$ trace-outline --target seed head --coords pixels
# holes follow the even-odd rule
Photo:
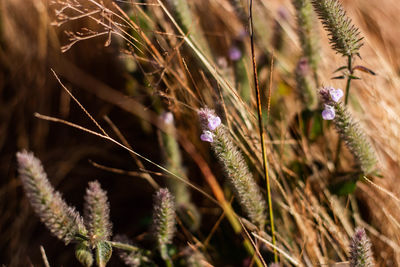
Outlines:
[[[36,213],[52,234],[67,244],[74,240],[79,240],[79,235],[86,236],[87,232],[82,219],[78,212],[73,207],[69,207],[62,198],[59,192],[55,191],[48,180],[47,176],[39,159],[38,159],[31,153],[24,150],[17,153],[18,168],[19,176],[27,196]]]

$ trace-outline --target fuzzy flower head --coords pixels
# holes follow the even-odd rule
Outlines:
[[[371,244],[369,239],[366,234],[364,229],[362,228],[357,228],[351,241],[350,248],[350,267],[370,267],[374,266],[374,262],[371,250]]]
[[[175,210],[174,199],[173,197],[167,188],[162,188],[157,191],[154,197],[153,222],[154,226],[155,238],[161,254],[161,255],[164,260],[167,256],[167,244],[171,243],[176,230],[175,225]]]
[[[101,187],[99,181],[90,182],[86,191],[84,210],[84,214],[85,224],[89,231],[89,237],[93,243],[100,241],[104,241],[109,239],[111,235],[111,231],[112,225],[110,221],[110,210],[106,192]]]
[[[220,117],[217,116],[213,110],[207,108],[203,108],[198,111],[198,113],[199,117],[201,126],[203,130],[203,132],[200,137],[201,141],[208,142],[212,143],[214,140],[214,134],[213,132],[221,125],[221,121]]]
[[[207,108],[203,108],[198,111],[198,113],[202,129],[205,130],[213,131],[218,127],[221,125],[221,119],[217,116],[213,110]]]
[[[39,159],[37,158],[31,153],[24,150],[17,153],[18,170],[21,181],[28,199],[34,210],[41,220],[51,232],[55,236],[67,244],[72,241],[76,241],[78,236],[86,236],[87,231],[84,225],[82,217],[79,214],[73,207],[68,206],[61,196],[59,192],[55,191],[50,183]]]
[[[347,15],[341,4],[339,0],[310,0],[315,10],[325,29],[328,33],[329,40],[332,47],[336,52],[341,54],[344,56],[349,56],[358,55],[360,47],[363,45],[361,36],[359,29],[353,24],[351,20]]]
[[[336,89],[332,87],[322,87],[324,88],[320,89],[319,94],[321,99],[324,104],[334,106],[335,103],[338,103],[343,96],[344,94],[341,88],[337,89]]]
[[[332,87],[324,87],[319,91],[320,97],[325,106],[324,110],[322,112],[322,116],[324,120],[332,120],[336,117],[335,111],[335,107],[337,103],[339,103],[340,99],[342,98],[344,94],[342,90],[340,89],[336,89]]]

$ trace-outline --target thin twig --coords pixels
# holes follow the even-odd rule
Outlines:
[[[42,257],[43,262],[45,267],[50,267],[50,265],[48,261],[46,253],[43,246],[40,246],[40,249]]]

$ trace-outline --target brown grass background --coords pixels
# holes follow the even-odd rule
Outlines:
[[[98,179],[109,193],[111,213],[115,231],[138,237],[146,229],[146,219],[151,215],[151,200],[152,188],[140,178],[110,173],[92,166],[87,159],[106,165],[127,170],[137,170],[136,166],[127,152],[106,141],[63,125],[55,124],[34,118],[35,112],[69,120],[93,130],[91,122],[71,100],[61,88],[50,71],[51,67],[61,76],[64,83],[95,118],[104,125],[103,116],[109,116],[137,151],[157,162],[161,161],[156,130],[144,119],[154,103],[151,95],[157,93],[140,84],[143,78],[132,79],[127,72],[118,42],[112,42],[111,46],[104,47],[105,38],[96,38],[78,43],[65,53],[60,53],[60,46],[68,42],[62,28],[77,29],[87,25],[83,22],[75,22],[59,28],[50,25],[54,18],[50,2],[43,0],[3,0],[0,4],[0,175],[0,263],[10,266],[41,265],[39,246],[43,244],[50,261],[56,266],[71,266],[76,265],[71,248],[65,249],[62,243],[53,238],[33,213],[24,195],[19,181],[16,176],[15,152],[23,148],[30,148],[42,161],[53,185],[62,192],[69,203],[80,209],[87,181]],[[400,78],[400,7],[396,0],[348,0],[343,3],[349,15],[365,37],[365,44],[361,50],[362,60],[357,61],[377,72],[377,76],[361,75],[363,80],[354,82],[351,94],[358,104],[352,107],[352,111],[361,123],[377,151],[384,178],[373,180],[400,198],[399,176],[400,172]],[[361,207],[361,216],[366,223],[367,231],[373,242],[378,266],[400,266],[400,218],[399,201],[369,183],[359,184],[356,195]],[[211,47],[220,55],[226,55],[227,44],[240,31],[239,20],[225,21],[220,20],[233,16],[213,1],[193,0]],[[285,32],[286,51],[292,52],[276,56],[293,70],[292,54],[300,52],[294,29],[293,11],[289,1],[273,1],[257,2],[257,6],[267,6],[273,19],[277,17],[277,10],[283,6],[287,9],[290,15],[288,22],[282,22]],[[324,33],[321,28],[321,64],[319,72],[322,83],[343,86],[341,81],[330,82],[331,72],[343,63],[343,59],[331,52]],[[189,172],[198,184],[204,184],[194,163],[187,159]],[[202,208],[210,204],[201,196],[195,194],[195,198]],[[289,107],[289,112],[295,113],[295,101],[289,100],[283,104]],[[274,78],[277,84],[284,75],[277,69]],[[313,238],[312,227],[308,231],[309,238]],[[150,170],[159,171],[150,165],[145,165]],[[266,34],[270,34],[273,28],[266,28]],[[132,81],[136,91],[131,95]],[[221,1],[220,5],[228,5],[228,1]],[[157,181],[163,182],[162,178],[155,176]],[[111,265],[119,265],[118,261],[113,261]],[[192,123],[188,123],[193,128],[197,127]]]

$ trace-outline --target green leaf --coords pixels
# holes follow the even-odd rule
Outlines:
[[[112,248],[111,244],[107,241],[101,241],[96,244],[96,258],[97,266],[101,267],[105,267],[107,263],[111,257],[112,253]]]
[[[357,80],[362,79],[353,75],[352,75],[347,76],[351,79],[356,79]]]
[[[346,77],[342,75],[341,76],[337,76],[330,78],[333,79],[343,79]]]
[[[338,72],[342,70],[347,69],[347,66],[344,66],[340,67],[333,72],[334,73]]]
[[[371,75],[376,75],[376,73],[370,69],[364,66],[358,65],[354,67],[353,67],[352,71],[355,72],[353,71],[357,70],[367,73]]]
[[[329,187],[330,191],[335,194],[340,196],[345,195],[352,194],[355,190],[357,181],[363,176],[358,172],[354,172],[356,173],[344,174],[340,175],[342,176],[336,176],[336,177],[332,179],[334,180]]]

